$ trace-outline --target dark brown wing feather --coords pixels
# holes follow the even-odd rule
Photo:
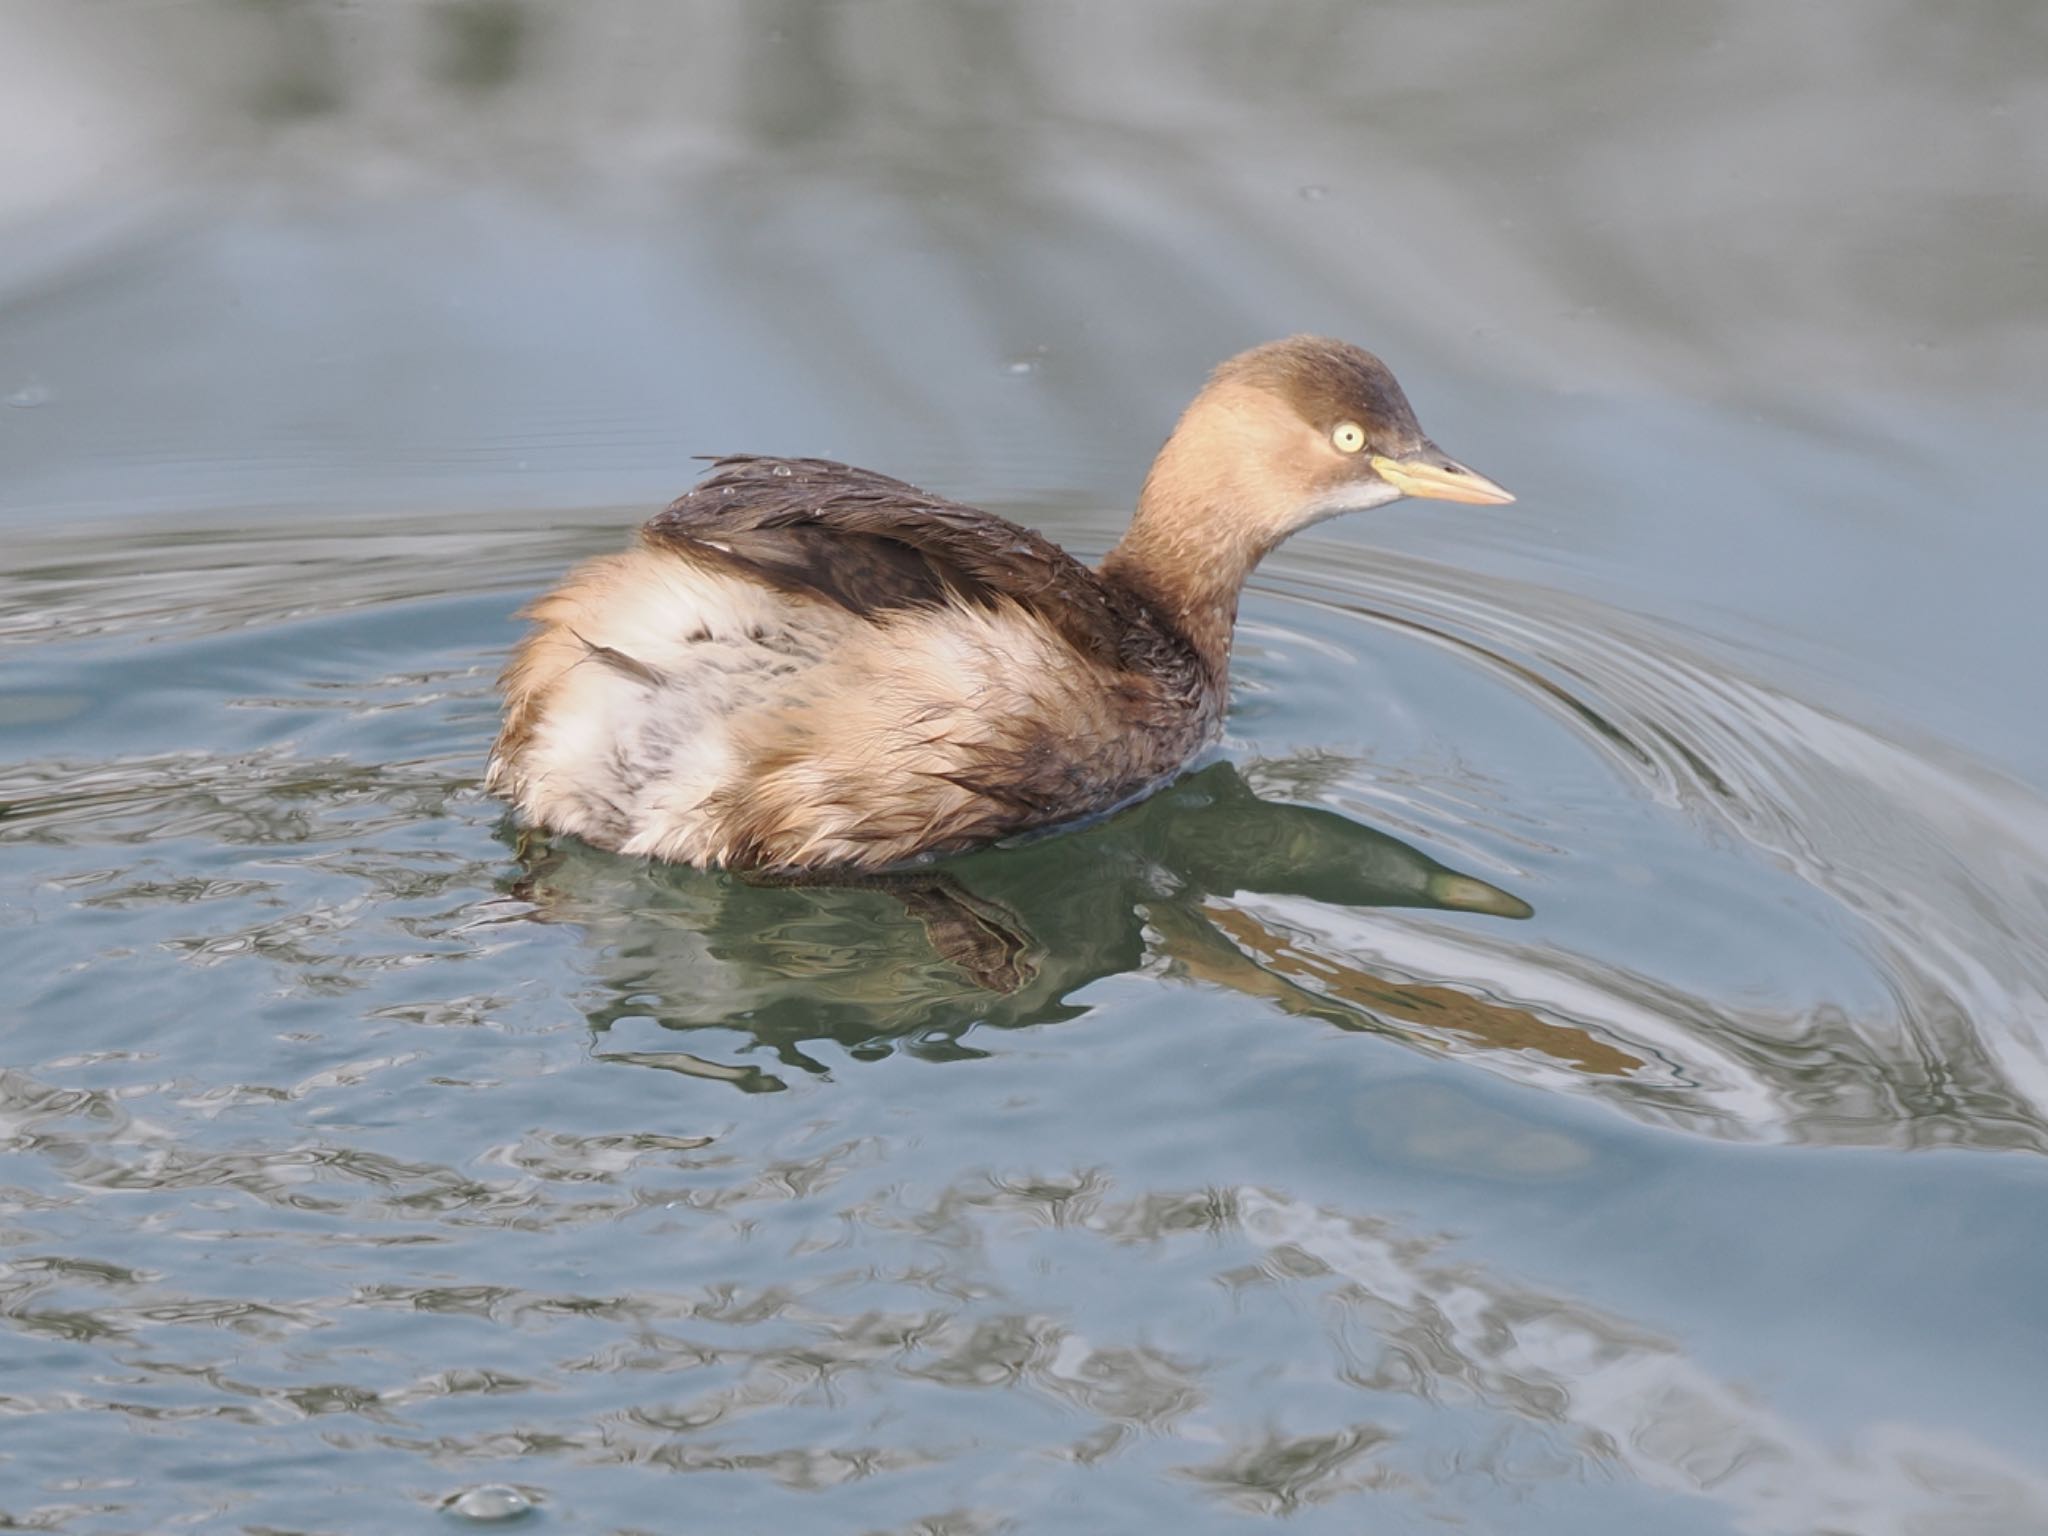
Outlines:
[[[736,567],[781,589],[806,591],[861,614],[954,601],[1018,604],[1050,624],[1083,654],[1112,665],[1156,669],[1174,646],[1151,611],[1134,594],[1107,583],[1047,538],[997,515],[941,498],[894,478],[832,461],[743,455],[718,458],[706,479],[651,520],[643,530],[649,541]]]

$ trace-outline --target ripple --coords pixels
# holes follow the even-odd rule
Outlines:
[[[1754,850],[1816,892],[1845,922],[1889,1011],[1858,998],[1781,1012],[1690,991],[1584,946],[1395,918],[1350,904],[1203,891],[1170,863],[1182,900],[1134,889],[1153,938],[1116,948],[1115,968],[1162,945],[1179,966],[1282,1008],[1482,1056],[1493,1070],[1596,1097],[1667,1124],[1720,1136],[2048,1148],[2048,961],[2028,939],[2048,861],[2048,808],[2033,794],[1937,746],[1901,743],[1752,678],[1703,643],[1581,598],[1336,546],[1283,554],[1262,577],[1247,635],[1280,658],[1346,653],[1355,637],[1263,617],[1279,601],[1386,627],[1451,652],[1531,700],[1635,795]],[[521,889],[539,905],[496,907],[489,856],[389,844],[441,819],[488,827],[497,808],[477,799],[471,751],[365,762],[281,744],[222,754],[184,748],[109,761],[79,756],[30,760],[0,774],[0,838],[50,849],[123,851],[128,862],[56,870],[47,888],[106,911],[215,907],[231,920],[155,940],[197,968],[256,960],[321,990],[363,990],[370,974],[498,951],[505,920],[575,921],[607,955],[642,957],[635,977],[598,965],[626,1002],[593,1018],[630,1017],[634,998],[699,998],[707,1026],[746,1016],[753,1028],[830,988],[848,1045],[970,1056],[960,1021],[1002,1022],[943,955],[917,965],[923,999],[908,1011],[903,962],[937,932],[888,918],[874,897],[759,900],[688,878],[560,859]],[[228,538],[201,531],[43,551],[21,604],[81,632],[64,603],[91,601],[104,626],[145,626],[164,638],[381,611],[432,597],[439,535],[378,523],[351,532],[347,550],[296,530]],[[1573,848],[1572,831],[1534,817],[1509,782],[1457,766],[1377,762],[1362,785],[1356,760],[1325,753],[1252,762],[1253,793],[1360,805],[1387,825],[1495,872],[1504,854],[1525,869]],[[485,667],[414,665],[318,678],[261,700],[296,720],[411,712],[488,722]],[[506,529],[476,576],[509,583],[594,542],[591,531],[540,524]],[[636,1045],[602,1057],[770,1093],[789,1083],[758,1065]],[[1023,981],[1015,1022],[1060,1018],[1086,970],[1060,962]],[[199,844],[270,851],[262,869],[182,869],[183,849]],[[1005,873],[998,902],[1042,950],[1055,930]],[[1444,869],[1431,890],[1479,892],[1467,909],[1485,909],[1490,884]],[[714,939],[726,911],[750,930],[745,955]],[[779,1058],[811,1075],[825,1069],[792,1040],[772,1041]],[[208,583],[174,585],[201,552],[211,561]]]
[[[0,643],[92,640],[139,633],[190,637],[275,626],[312,615],[328,615],[446,596],[450,569],[461,569],[465,593],[506,592],[616,541],[603,520],[581,519],[571,527],[530,515],[499,515],[505,537],[480,543],[469,531],[424,531],[418,518],[350,517],[345,525],[323,533],[302,519],[222,525],[153,523],[144,530],[99,529],[89,535],[40,537],[0,590]],[[621,511],[611,526],[628,526],[644,513]]]
[[[1450,647],[1534,700],[1636,792],[1698,823],[1704,836],[1734,838],[1794,875],[1844,916],[1893,1010],[1819,1008],[1789,1016],[1711,1004],[1593,955],[1530,950],[1477,933],[1451,941],[1488,959],[1433,957],[1502,996],[1577,995],[1559,1014],[1640,1046],[1700,1083],[1720,1083],[1720,1101],[1693,1122],[1738,1134],[2048,1149],[2048,951],[2030,938],[2048,911],[2048,800],[1937,742],[1898,740],[1749,676],[1704,641],[1582,598],[1388,555],[1328,549],[1310,573],[1284,554],[1267,579],[1270,590]],[[1339,917],[1324,913],[1329,940],[1355,953],[1356,940]],[[1806,1068],[1824,1056],[1833,1076],[1816,1089]]]
[[[141,1479],[55,1526],[189,1517],[206,1456],[228,1445],[295,1498],[359,1499],[360,1467],[434,1508],[452,1485],[509,1487],[570,1522],[583,1499],[657,1529],[679,1486],[712,1489],[764,1527],[812,1519],[824,1492],[858,1529],[978,1533],[1044,1517],[1081,1475],[1104,1521],[1465,1519],[1476,1496],[1592,1511],[1613,1487],[1683,1496],[1759,1532],[2024,1529],[2048,1512],[2048,1489],[1979,1434],[1906,1415],[1837,1444],[1622,1286],[1534,1281],[1428,1204],[1458,1187],[1493,1185],[1560,1223],[1614,1171],[1614,1125],[1678,1132],[1705,1158],[1725,1142],[2048,1149],[2033,1076],[2040,955],[2019,942],[2040,868],[2040,807],[2023,791],[1936,747],[1898,741],[1797,701],[1685,635],[1581,600],[1390,558],[1282,560],[1252,599],[1252,660],[1303,685],[1257,693],[1232,754],[1101,827],[949,863],[946,884],[910,891],[765,888],[518,836],[474,786],[491,713],[488,659],[512,597],[437,597],[444,543],[379,527],[363,550],[256,537],[214,581],[177,579],[214,541],[142,542],[30,565],[79,638],[16,624],[83,707],[15,722],[26,749],[0,775],[10,937],[27,933],[6,1011],[20,1049],[0,1071],[0,1326],[32,1363],[0,1405],[55,1467],[82,1423],[135,1426]],[[1718,925],[1730,947],[1841,927],[1850,959],[1796,1006],[1612,933],[1577,906],[1588,887]],[[1424,730],[1346,747],[1361,678],[1393,726],[1458,707],[1409,670],[1422,655],[1486,701],[1481,730],[1449,752]],[[1686,859],[1751,858],[1691,906],[1625,876],[1646,819]],[[517,587],[609,533],[537,526],[497,540],[476,579]],[[969,928],[1023,961],[996,974],[948,943]],[[1520,750],[1598,769],[1525,778]],[[1354,1157],[1317,1116],[1370,1121]],[[136,663],[122,636],[148,638],[149,679],[123,692]],[[1514,752],[1488,755],[1484,722],[1498,718]]]

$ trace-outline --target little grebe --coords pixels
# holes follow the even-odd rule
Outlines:
[[[1329,517],[1416,496],[1486,504],[1513,500],[1501,487],[1444,456],[1423,434],[1393,374],[1372,354],[1339,341],[1304,337],[1263,345],[1223,363],[1186,411],[1152,465],[1127,534],[1095,570],[1033,531],[873,472],[823,460],[734,456],[642,528],[636,548],[588,561],[525,612],[535,623],[504,672],[505,718],[488,767],[487,788],[513,801],[531,822],[627,854],[733,869],[866,872],[1099,813],[1162,783],[1220,731],[1238,594],[1256,562],[1293,532]]]

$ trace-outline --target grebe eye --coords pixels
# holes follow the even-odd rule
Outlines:
[[[1357,423],[1345,422],[1338,425],[1332,433],[1332,444],[1341,452],[1348,454],[1359,452],[1364,445],[1365,437],[1363,430]]]

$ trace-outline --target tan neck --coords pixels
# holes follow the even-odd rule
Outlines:
[[[1191,539],[1189,526],[1214,525],[1227,519],[1227,512],[1178,507],[1162,508],[1149,496],[1140,501],[1139,510],[1125,536],[1102,562],[1102,574],[1137,593],[1187,640],[1220,687],[1227,675],[1240,592],[1259,554],[1241,549],[1235,542]]]
[[[1294,499],[1262,469],[1291,448],[1305,429],[1290,414],[1277,411],[1269,395],[1214,384],[1189,407],[1151,467],[1128,532],[1102,564],[1103,575],[1136,591],[1187,639],[1219,685],[1226,679],[1240,592],[1253,567],[1293,526]]]

